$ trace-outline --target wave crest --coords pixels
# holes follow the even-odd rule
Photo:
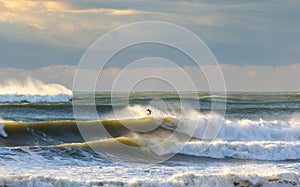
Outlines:
[[[28,78],[22,82],[14,80],[9,80],[4,83],[0,84],[0,102],[3,103],[9,102],[7,103],[33,102],[62,102],[69,101],[72,96],[72,91],[62,85],[58,84],[51,83],[48,84],[41,81]]]
[[[9,80],[4,83],[0,83],[0,95],[31,95],[52,96],[60,94],[71,95],[72,95],[72,91],[64,86],[59,84],[49,83],[48,84],[41,81],[28,78],[25,81]]]

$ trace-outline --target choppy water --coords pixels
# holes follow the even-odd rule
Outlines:
[[[300,93],[230,93],[225,97],[202,92],[197,94],[197,98],[186,97],[179,99],[176,93],[147,92],[149,93],[132,93],[128,99],[121,93],[112,99],[110,93],[99,93],[95,95],[95,101],[90,99],[92,95],[85,93],[78,93],[74,95],[73,104],[80,107],[78,111],[83,125],[96,126],[101,123],[113,138],[101,137],[95,138],[92,144],[102,148],[103,153],[97,154],[91,148],[90,142],[86,143],[75,122],[71,98],[67,95],[42,96],[34,95],[0,95],[0,186],[150,186],[300,186]],[[106,150],[114,147],[117,142],[133,147],[140,147],[159,144],[148,152],[156,156],[163,156],[177,153],[174,157],[162,163],[149,165],[145,164],[139,165],[131,163],[125,165],[107,159]],[[158,143],[175,132],[180,136],[192,135],[191,141],[172,140],[162,145]],[[220,120],[220,128],[208,128],[209,121]],[[135,132],[134,128],[154,126],[148,132]],[[90,109],[94,101],[96,105],[97,117],[91,114]],[[150,107],[153,111],[152,118],[147,118],[146,111]],[[217,103],[215,109],[212,114],[210,109],[212,102]],[[184,119],[189,122],[177,123],[180,119]],[[222,107],[226,102],[226,112]],[[216,138],[214,130],[218,131]]]

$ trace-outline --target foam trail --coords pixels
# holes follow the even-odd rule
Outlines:
[[[289,141],[298,141],[300,138],[300,126],[289,120],[287,121],[266,121],[261,119],[259,120],[252,120],[247,119],[243,120],[239,120],[235,121],[229,120],[225,120],[222,128],[219,134],[219,138],[227,140],[237,140],[248,141],[257,140],[255,141],[265,140],[274,141],[272,140]]]
[[[28,78],[28,79],[23,82],[21,82],[14,80],[9,80],[4,83],[0,84],[0,95],[37,95],[46,96],[44,95],[52,96],[60,94],[71,95],[72,95],[72,91],[68,89],[62,85],[56,84],[48,84],[44,83],[41,81]]]

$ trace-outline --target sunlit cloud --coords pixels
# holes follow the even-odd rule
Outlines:
[[[112,9],[108,11],[111,13],[109,14],[114,15],[131,15],[136,14],[147,13],[144,11],[139,11],[133,10],[127,9],[129,10],[122,10]]]
[[[1,3],[3,7],[8,10],[19,11],[27,11],[33,8],[34,7],[36,7],[39,3],[36,1],[32,1],[28,0],[30,1],[14,0],[0,0],[0,5]]]
[[[65,3],[54,1],[47,1],[42,3],[44,7],[45,7],[47,11],[60,11],[65,10],[69,8],[69,5]]]
[[[125,10],[117,9],[110,9],[102,8],[100,9],[68,9],[60,10],[60,11],[68,13],[82,13],[80,14],[89,13],[100,13],[108,15],[128,15],[145,14],[152,14],[156,12],[145,11],[141,11],[130,9],[123,9]]]
[[[52,44],[63,46],[69,43],[67,40],[77,39],[79,35],[85,35],[89,34],[87,38],[91,37],[90,33],[94,33],[96,34],[103,30],[109,30],[124,23],[125,18],[120,16],[148,15],[153,14],[160,14],[154,12],[141,10],[127,9],[99,8],[91,8],[76,6],[73,2],[55,1],[40,1],[28,0],[24,1],[16,0],[0,0],[0,22],[11,23],[23,27],[23,34],[31,35],[30,37],[42,39]],[[32,34],[29,29],[36,31],[40,31],[47,32],[47,35]],[[110,21],[115,15],[119,20]],[[99,22],[100,20],[102,24],[95,24],[95,22]],[[84,43],[81,40],[80,43]],[[70,47],[69,45],[64,47]]]

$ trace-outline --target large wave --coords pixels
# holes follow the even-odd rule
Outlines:
[[[45,102],[62,102],[69,101],[72,97],[72,91],[68,89],[64,86],[59,84],[46,84],[41,81],[32,79],[28,79],[24,81],[9,80],[4,83],[0,84],[0,103],[13,103],[28,102],[32,103]]]
[[[225,123],[216,139],[214,140],[205,140],[195,134],[188,143],[177,139],[166,139],[176,132],[180,137],[189,133],[184,132],[185,126],[180,123],[176,124],[178,120],[171,117],[164,117],[161,125],[157,126],[156,120],[149,118],[139,118],[116,120],[89,121],[80,123],[94,129],[101,123],[113,138],[110,140],[99,137],[92,143],[98,146],[111,147],[117,142],[135,147],[152,147],[151,151],[157,155],[165,155],[179,152],[181,154],[204,157],[217,158],[223,158],[228,157],[242,159],[273,160],[295,160],[300,159],[299,127],[295,124],[284,124],[278,123],[272,126],[269,122],[261,122],[260,127],[257,121],[248,122],[251,130],[247,129],[239,123],[235,123],[232,127]],[[0,127],[0,146],[33,146],[37,145],[44,146],[79,147],[83,148],[87,147],[85,142],[78,129],[75,121],[58,121],[54,122],[5,122]],[[136,132],[133,130],[147,128],[150,126],[157,127],[146,133],[142,132]],[[270,131],[272,135],[271,127],[275,129],[274,136],[267,136],[266,131]],[[204,127],[200,122],[198,130]]]

